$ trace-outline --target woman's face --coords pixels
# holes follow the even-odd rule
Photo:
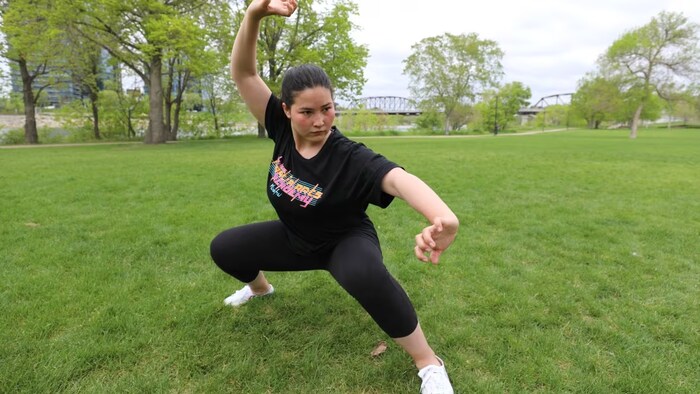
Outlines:
[[[299,91],[293,99],[294,101],[290,109],[283,102],[283,108],[288,118],[290,119],[292,128],[296,138],[300,138],[305,142],[323,142],[328,135],[333,124],[335,116],[334,104],[330,90],[324,87],[319,86]]]

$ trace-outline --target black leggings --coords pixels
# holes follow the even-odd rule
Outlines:
[[[211,242],[211,255],[215,263],[224,271],[239,280],[246,283],[253,281],[260,271],[297,271],[322,269],[328,271],[343,288],[359,302],[381,328],[392,338],[399,338],[411,334],[418,325],[416,313],[406,293],[387,270],[383,263],[381,251],[378,244],[364,236],[352,235],[343,239],[330,252],[315,256],[304,256],[296,254],[291,249],[282,223],[278,221],[269,221],[232,228],[221,233]]]

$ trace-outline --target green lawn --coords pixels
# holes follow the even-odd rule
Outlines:
[[[387,337],[326,272],[269,273],[278,293],[235,310],[224,307],[222,299],[240,286],[209,261],[208,244],[224,228],[275,217],[263,190],[272,145],[252,137],[223,141],[188,142],[158,146],[135,144],[0,150],[0,392],[355,393],[417,393],[420,384],[409,358],[393,342],[380,358],[369,357],[374,345]],[[431,184],[460,217],[462,226],[457,240],[438,267],[421,264],[412,255],[413,235],[425,225],[423,219],[400,200],[385,210],[369,208],[379,231],[387,266],[410,294],[430,342],[446,362],[457,392],[698,393],[700,384],[700,131],[643,130],[637,140],[628,140],[626,131],[574,131],[528,136],[488,136],[477,138],[369,138],[361,140]]]

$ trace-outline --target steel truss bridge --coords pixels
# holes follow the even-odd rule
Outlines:
[[[375,114],[398,115],[419,115],[422,113],[417,107],[415,102],[407,98],[395,96],[376,96],[374,97],[367,97],[354,100],[344,109],[340,109],[335,112],[339,115],[348,114],[355,114],[361,111],[368,111]],[[535,115],[544,111],[546,107],[553,105],[565,105],[570,103],[573,93],[561,93],[543,97],[532,106],[521,108],[518,112],[519,115]]]
[[[356,99],[349,104],[348,108],[336,111],[339,115],[346,114],[353,114],[362,111],[368,111],[375,114],[398,115],[420,115],[421,112],[412,100],[403,97],[391,96],[378,96],[374,97],[368,97]]]
[[[553,105],[565,105],[570,104],[573,93],[561,93],[543,97],[532,106],[528,107],[521,108],[518,112],[519,115],[536,115],[539,113],[544,111],[546,107]]]

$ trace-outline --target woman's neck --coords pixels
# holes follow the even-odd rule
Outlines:
[[[317,141],[309,141],[297,136],[294,132],[293,135],[296,152],[301,156],[306,159],[310,159],[316,156],[320,151],[330,136],[333,130],[329,130],[324,139]]]

